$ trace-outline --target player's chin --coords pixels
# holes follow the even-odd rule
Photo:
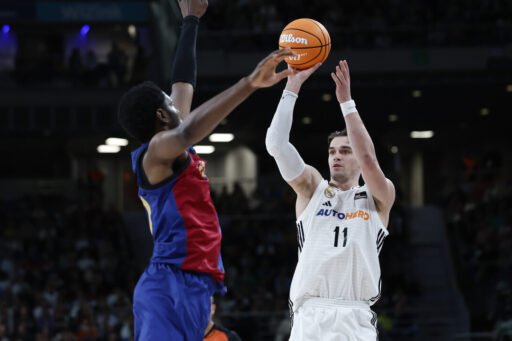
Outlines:
[[[339,168],[331,168],[330,170],[331,178],[337,177],[338,176],[343,175],[343,173],[341,169]]]

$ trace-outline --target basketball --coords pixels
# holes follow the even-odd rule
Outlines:
[[[331,40],[328,32],[322,24],[312,19],[306,18],[300,18],[289,23],[282,31],[279,40],[279,48],[290,48],[297,56],[285,58],[285,62],[293,68],[301,70],[309,68],[319,63],[324,62],[327,58],[331,49]]]

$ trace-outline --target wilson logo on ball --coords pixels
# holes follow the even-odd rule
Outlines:
[[[299,44],[308,45],[308,40],[305,38],[300,37],[296,37],[292,34],[282,34],[280,37],[280,43],[295,43]]]

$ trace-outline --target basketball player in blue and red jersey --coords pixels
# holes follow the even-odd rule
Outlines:
[[[199,18],[206,12],[207,2],[203,0],[180,0],[179,4],[184,18],[173,67],[172,94],[168,95],[153,83],[147,82],[134,86],[120,99],[118,115],[119,122],[129,134],[143,143],[132,154],[132,163],[138,186],[138,194],[148,214],[150,230],[154,240],[153,253],[149,263],[135,287],[133,304],[135,328],[135,340],[148,341],[170,340],[175,341],[201,341],[208,323],[210,311],[210,298],[213,294],[225,292],[223,267],[220,250],[221,242],[221,229],[210,194],[209,182],[205,174],[205,162],[199,158],[191,146],[203,139],[231,112],[257,89],[272,86],[294,72],[287,69],[276,74],[276,67],[286,56],[295,56],[290,50],[276,50],[259,63],[252,73],[189,113],[196,77],[195,45]]]

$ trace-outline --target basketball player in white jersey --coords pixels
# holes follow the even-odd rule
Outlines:
[[[329,137],[328,157],[330,180],[324,179],[317,169],[305,163],[289,140],[295,102],[302,84],[318,67],[296,72],[288,78],[287,84],[266,136],[266,148],[275,159],[282,176],[297,194],[296,209],[299,256],[290,291],[290,306],[292,317],[291,341],[317,341],[377,340],[376,316],[369,307],[380,297],[381,277],[378,256],[388,232],[387,227],[390,211],[395,199],[394,184],[385,176],[378,163],[373,143],[351,98],[348,62],[342,60],[331,75],[336,87],[336,96],[340,105],[347,130],[332,133]],[[359,180],[362,174],[364,185],[360,186]]]

